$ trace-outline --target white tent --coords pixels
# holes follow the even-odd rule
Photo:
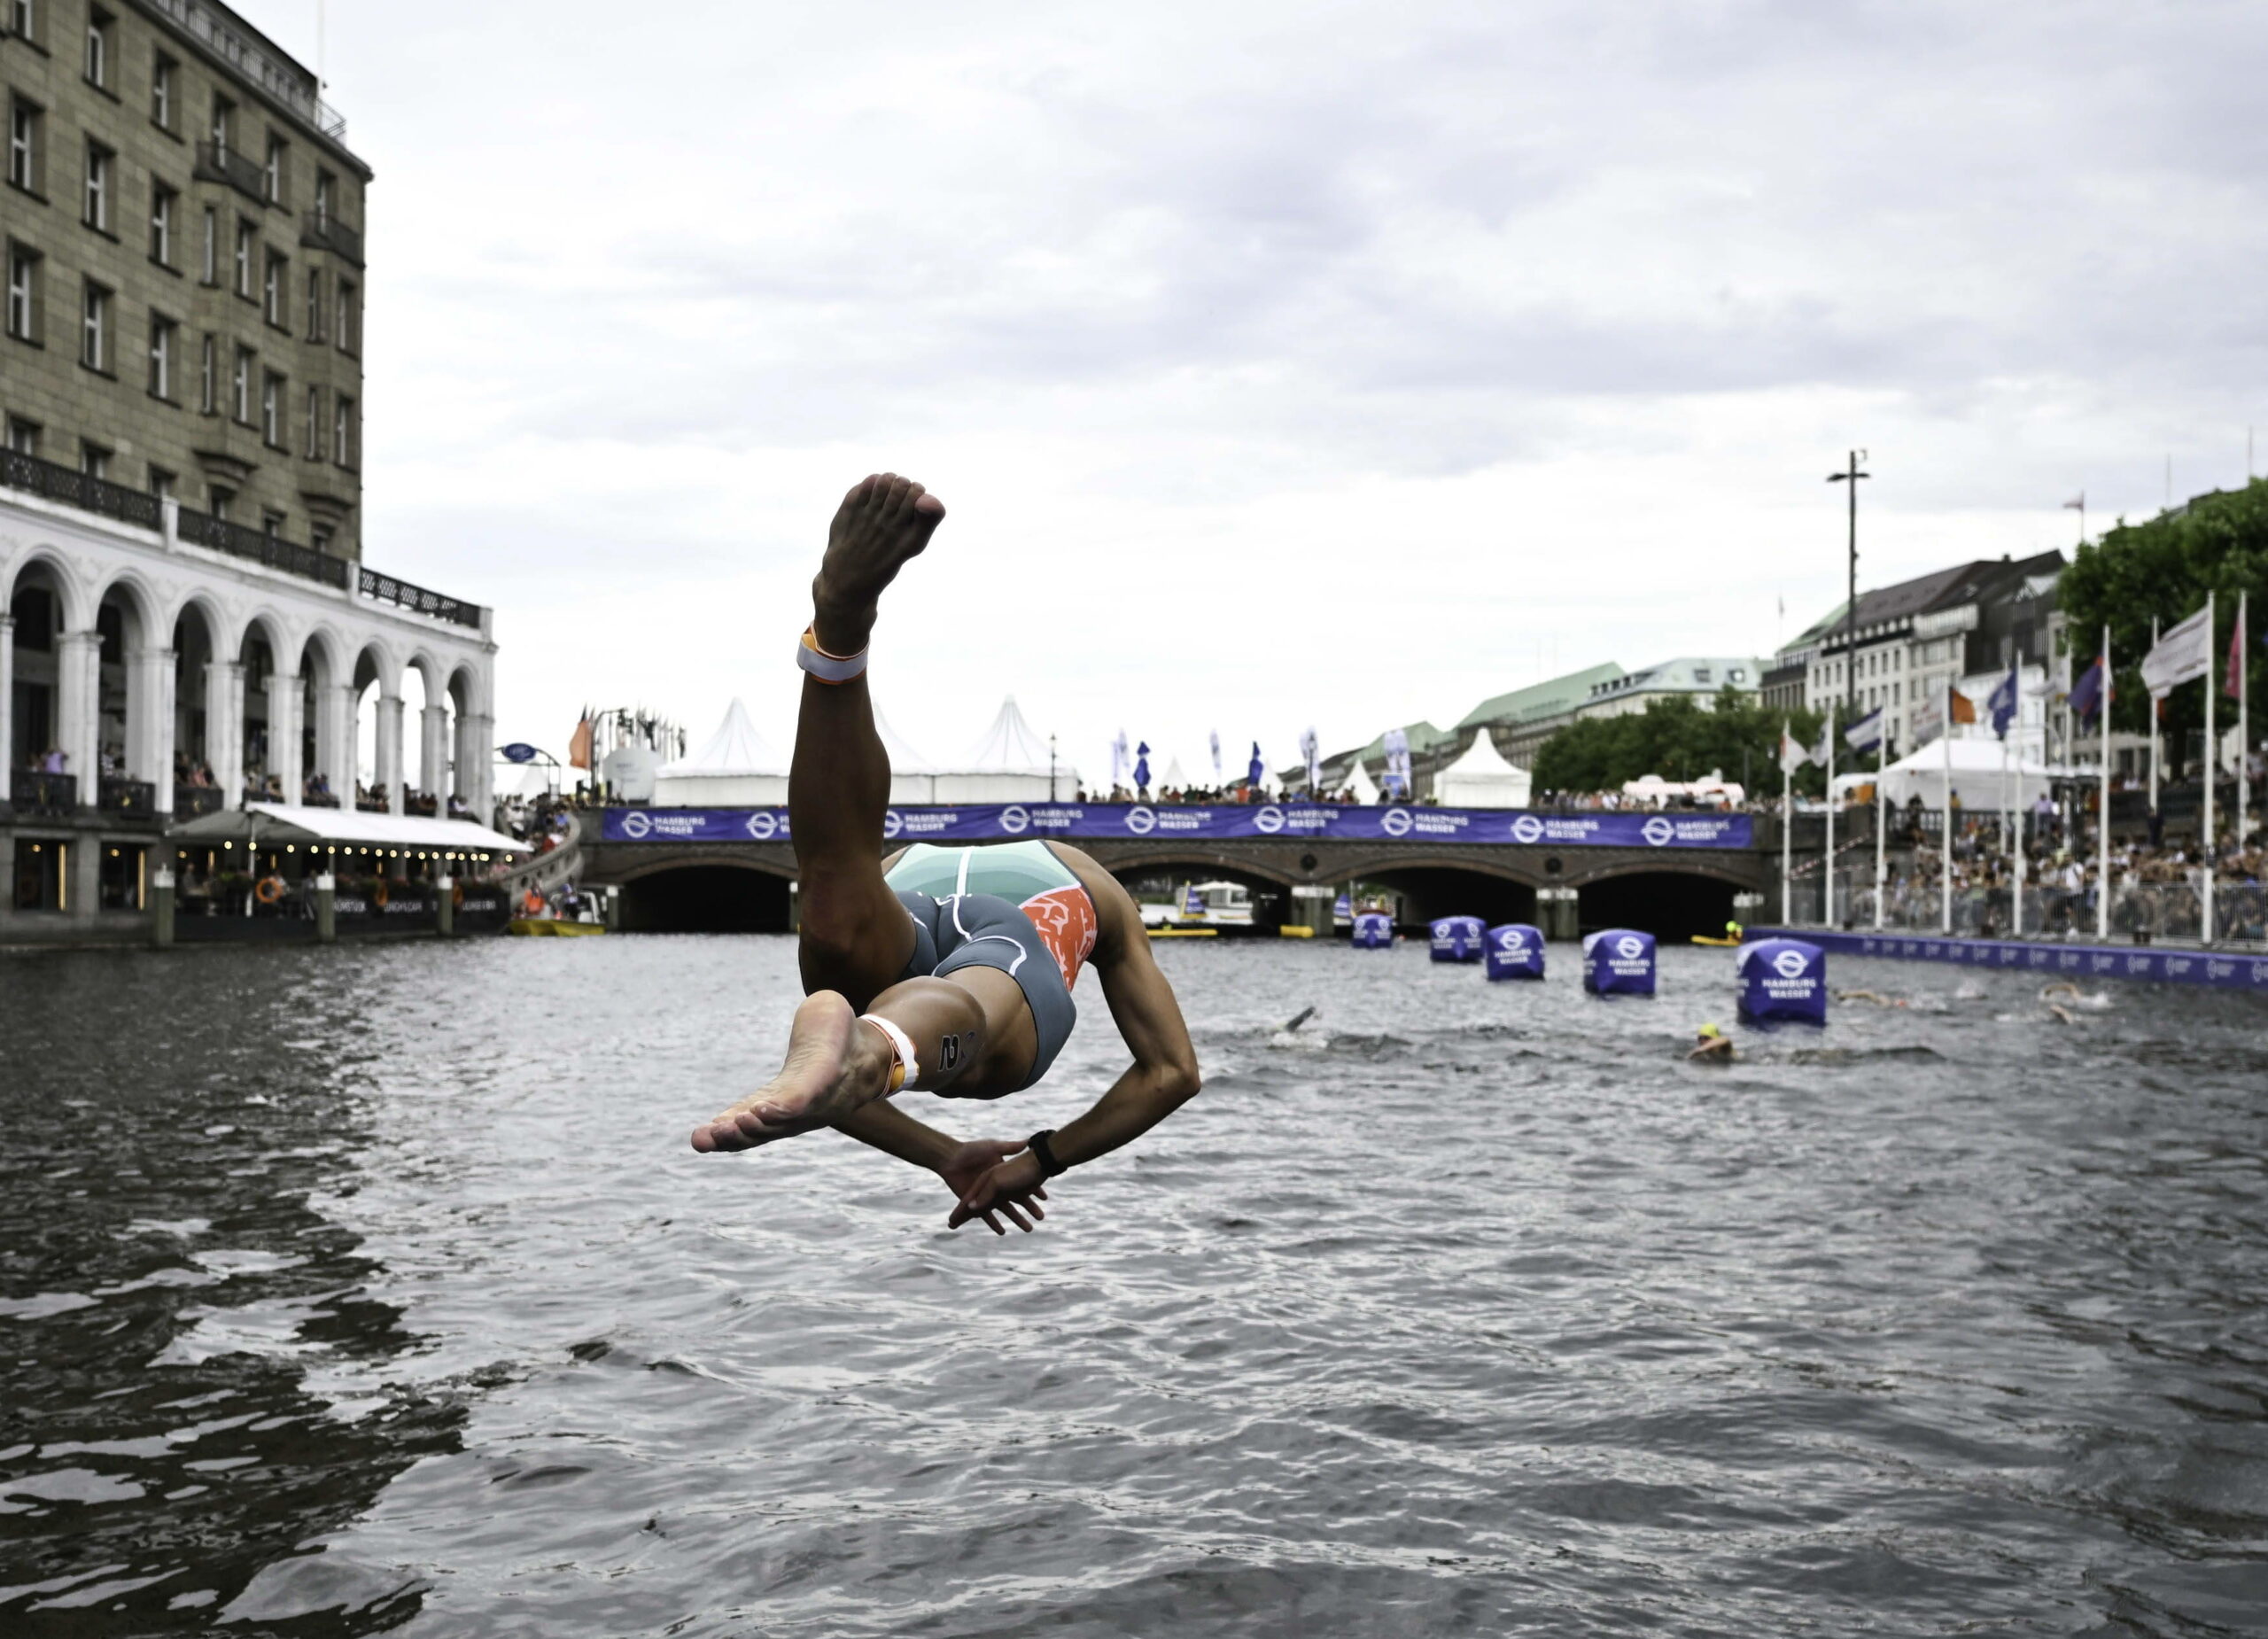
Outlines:
[[[933,773],[934,801],[943,804],[1027,803],[1072,794],[1081,784],[1076,770],[1066,761],[1054,764],[1051,782],[1050,752],[1046,739],[1033,733],[1011,695],[1005,700],[990,727],[958,766],[941,766]]]
[[[1526,806],[1532,793],[1531,773],[1507,762],[1495,749],[1490,733],[1484,726],[1477,734],[1472,746],[1458,760],[1434,776],[1434,798],[1444,807],[1493,808],[1518,808]]]
[[[1375,804],[1379,796],[1379,788],[1371,779],[1360,758],[1356,758],[1352,765],[1349,774],[1341,783],[1349,793],[1353,803],[1362,805]]]
[[[1169,761],[1161,782],[1161,789],[1185,790],[1189,782],[1177,757],[1174,757]]]
[[[664,765],[656,775],[652,804],[657,807],[743,807],[784,804],[788,785],[787,764],[754,727],[740,698],[734,697],[718,731],[692,757]]]
[[[532,800],[557,788],[558,778],[555,769],[532,762],[514,768],[494,780],[494,796],[500,799]]]
[[[482,826],[464,820],[252,801],[240,809],[217,811],[173,828],[173,841],[206,845],[234,840],[266,847],[347,843],[487,855],[530,852],[530,845]]]
[[[1891,804],[1902,806],[1918,794],[1925,809],[1941,809],[1945,804],[1946,762],[1950,757],[1953,790],[1964,810],[1975,813],[1999,812],[2010,805],[2028,809],[2048,793],[2050,781],[2066,773],[2025,758],[2011,745],[2004,757],[2002,742],[1995,737],[1956,737],[1948,742],[1934,741],[1891,763],[1883,771],[1884,793]],[[1838,771],[1833,784],[1837,793],[1845,796],[1876,781],[1875,770],[1864,765],[1847,773]]]

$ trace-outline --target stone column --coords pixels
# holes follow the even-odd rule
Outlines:
[[[133,778],[151,782],[158,789],[159,812],[169,809],[175,726],[173,688],[176,656],[170,649],[144,647],[134,651],[128,660],[128,773]]]
[[[357,697],[351,685],[320,686],[316,692],[316,773],[327,779],[342,808],[352,808],[356,774],[353,715]]]
[[[222,805],[232,808],[241,804],[244,774],[243,740],[244,670],[240,662],[212,662],[206,667],[206,757],[215,787],[223,792]]]
[[[99,635],[94,631],[64,633],[57,639],[58,690],[58,745],[66,756],[66,772],[76,776],[79,804],[85,807],[99,801],[99,722],[95,681],[100,650]]]
[[[386,812],[397,814],[404,812],[402,783],[404,702],[399,695],[381,692],[377,706],[375,759],[377,785],[386,802]]]
[[[298,672],[271,672],[266,681],[268,753],[267,771],[277,776],[284,794],[282,801],[295,804],[303,801],[300,781],[302,757],[300,712],[303,687]]]
[[[462,794],[470,817],[482,826],[493,824],[493,726],[491,719],[484,714],[464,713],[458,718],[455,774],[456,788]]]
[[[16,757],[12,744],[13,617],[0,611],[0,803],[6,803],[12,796],[12,775]]]
[[[93,920],[100,913],[100,874],[103,853],[98,834],[89,829],[74,835],[68,843],[66,912],[73,920]]]
[[[428,703],[423,708],[421,722],[421,777],[423,788],[435,801],[437,816],[446,816],[450,781],[447,765],[449,754],[448,709],[446,703]]]

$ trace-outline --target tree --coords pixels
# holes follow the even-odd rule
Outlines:
[[[2068,622],[2076,673],[2098,656],[2107,623],[2115,663],[2114,728],[2148,734],[2149,701],[2140,680],[2140,664],[2150,645],[2153,618],[2168,627],[2197,612],[2210,591],[2219,594],[2210,687],[2221,688],[2226,649],[2240,592],[2268,593],[2268,478],[2195,498],[2181,509],[2132,525],[2122,519],[2096,543],[2083,544],[2058,586],[2059,602]],[[2178,689],[2167,699],[2164,722],[2178,759],[2188,729],[2203,726],[2203,689],[2192,683]],[[2257,641],[2268,617],[2268,597],[2252,602],[2250,689],[2255,721],[2268,696]],[[2219,719],[2231,724],[2234,713],[2223,708]]]
[[[1675,696],[1654,702],[1643,712],[1580,719],[1552,735],[1538,750],[1532,775],[1538,789],[1573,793],[1608,791],[1651,773],[1682,783],[1717,772],[1766,793],[1777,786],[1780,737],[1784,724],[1805,746],[1816,745],[1822,720],[1821,713],[1800,710],[1786,713],[1755,703],[1728,686],[1707,708],[1688,697]],[[1797,775],[1796,788],[1810,796],[1824,790],[1824,771],[1808,766]]]

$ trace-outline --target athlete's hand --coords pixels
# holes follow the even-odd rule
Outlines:
[[[961,1145],[936,1169],[959,1201],[948,1226],[955,1229],[973,1216],[981,1216],[998,1236],[1006,1233],[995,1213],[1003,1214],[1027,1232],[1045,1215],[1037,1202],[1046,1199],[1046,1191],[1037,1184],[1036,1160],[1033,1164],[1034,1180],[1029,1186],[998,1193],[983,1207],[971,1210],[967,1204],[973,1192],[1001,1170],[1005,1159],[1024,1150],[1020,1142],[975,1141]]]
[[[982,1218],[998,1233],[1004,1233],[993,1215],[997,1210],[1029,1230],[1016,1209],[1020,1204],[1037,1216],[1041,1216],[1033,1201],[1045,1199],[1043,1173],[1037,1158],[1019,1146],[997,1146],[1014,1153],[1012,1159],[997,1160],[966,1189],[947,1225],[955,1229],[974,1218]]]

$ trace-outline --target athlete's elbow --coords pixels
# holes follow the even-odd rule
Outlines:
[[[1202,1075],[1193,1055],[1167,1061],[1155,1071],[1157,1086],[1161,1094],[1175,1105],[1187,1101],[1202,1089]]]

